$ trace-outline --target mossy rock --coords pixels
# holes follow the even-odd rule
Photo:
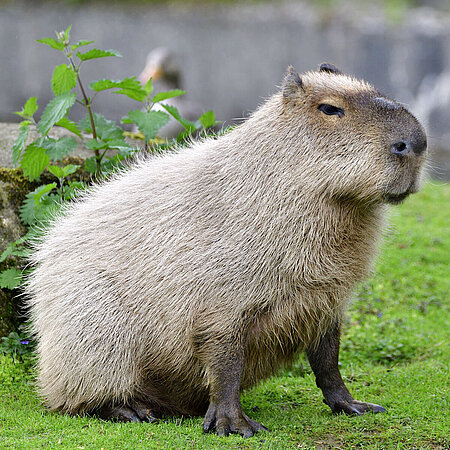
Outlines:
[[[31,182],[24,176],[21,169],[0,167],[0,254],[6,249],[8,245],[26,234],[26,229],[22,224],[20,220],[20,208],[27,194],[35,189],[41,184],[51,183],[55,181],[55,177],[46,171],[42,174],[40,182],[35,181]],[[0,337],[5,336],[11,331],[17,328],[23,318],[19,316],[21,312],[21,301],[18,290],[0,289]],[[73,180],[82,180],[89,183],[91,175],[82,169],[84,165],[84,159],[79,157],[68,157],[63,160],[62,165],[75,164],[82,167],[69,177]],[[24,265],[24,261],[15,256],[10,256],[0,263],[0,272],[7,269],[15,267],[22,269]]]

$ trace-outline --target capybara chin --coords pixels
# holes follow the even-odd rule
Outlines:
[[[403,106],[385,97],[371,85],[345,75],[328,63],[317,71],[300,75],[289,67],[279,90],[248,119],[228,134],[194,144],[180,151],[138,161],[128,170],[95,187],[55,218],[42,241],[36,245],[32,261],[35,267],[26,288],[35,333],[38,341],[40,391],[50,409],[72,414],[90,414],[127,421],[152,421],[163,415],[205,415],[203,431],[216,430],[220,436],[235,432],[248,437],[265,428],[242,412],[239,393],[273,374],[304,350],[331,411],[352,414],[385,411],[381,406],[354,400],[342,381],[338,366],[339,339],[342,317],[354,286],[368,274],[380,235],[386,203],[397,203],[418,189],[426,154],[426,136],[419,122]]]

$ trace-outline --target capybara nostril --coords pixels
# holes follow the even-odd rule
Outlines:
[[[403,141],[399,141],[391,145],[390,148],[391,152],[397,155],[401,156],[405,156],[410,153],[411,148],[411,144],[408,142]]]

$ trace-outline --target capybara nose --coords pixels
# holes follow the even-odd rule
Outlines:
[[[390,148],[391,152],[399,156],[404,156],[408,155],[411,151],[411,144],[407,141],[400,141],[391,145]]]
[[[401,156],[405,156],[412,152],[417,155],[419,155],[425,151],[427,147],[426,139],[418,139],[412,142],[406,140],[402,140],[395,143],[390,146],[391,152],[397,155]]]

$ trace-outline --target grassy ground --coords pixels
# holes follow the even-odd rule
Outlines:
[[[251,417],[266,425],[271,431],[245,440],[237,435],[219,439],[216,435],[202,435],[200,418],[180,418],[154,424],[130,424],[110,423],[91,418],[73,418],[47,412],[35,395],[32,385],[32,371],[24,364],[14,363],[10,356],[0,356],[0,448],[79,448],[92,449],[149,448],[236,449],[259,448],[375,448],[379,449],[428,448],[449,448],[449,383],[450,341],[448,268],[450,248],[449,218],[450,185],[429,184],[423,191],[393,210],[390,228],[374,276],[359,288],[350,312],[342,343],[341,370],[349,388],[356,398],[380,404],[388,408],[385,414],[370,414],[360,417],[333,416],[323,403],[306,360],[301,358],[293,368],[242,395],[244,408]]]

